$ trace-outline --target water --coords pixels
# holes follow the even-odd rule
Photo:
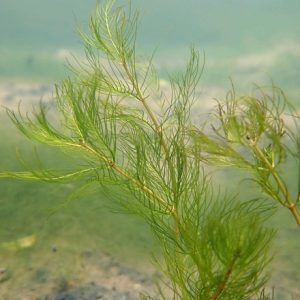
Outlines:
[[[293,97],[299,92],[300,52],[300,40],[298,32],[300,22],[297,13],[300,9],[300,1],[292,0],[287,2],[270,0],[240,1],[236,0],[224,1],[192,0],[188,1],[170,0],[160,1],[132,0],[132,7],[140,10],[138,46],[142,53],[150,53],[157,48],[156,60],[159,70],[174,70],[183,65],[183,57],[187,57],[188,49],[192,44],[205,53],[205,62],[206,66],[203,78],[203,84],[229,88],[229,75],[241,88],[247,88],[254,82],[260,84],[269,83],[271,78],[279,85],[289,90]],[[87,0],[83,2],[79,0],[47,1],[29,0],[21,3],[16,0],[0,0],[0,78],[14,77],[53,80],[61,79],[67,74],[62,66],[65,58],[70,51],[76,53],[83,48],[74,28],[79,23],[83,28],[87,27],[89,16],[95,5],[95,0]],[[117,1],[122,4],[129,2]]]
[[[300,40],[299,36],[300,20],[298,14],[300,7],[300,1],[258,0],[249,1],[231,0],[191,0],[187,1],[173,0],[132,0],[132,6],[140,9],[140,23],[138,45],[140,52],[149,54],[156,48],[155,64],[165,80],[167,71],[178,71],[184,64],[190,45],[196,46],[205,56],[205,70],[201,83],[206,98],[223,97],[230,86],[229,75],[241,91],[250,90],[252,83],[267,84],[272,80],[284,88],[294,103],[299,104],[300,80]],[[125,255],[130,262],[130,255],[143,262],[144,256],[137,257],[142,251],[149,253],[148,245],[153,243],[147,227],[139,220],[122,216],[117,217],[103,212],[102,207],[109,202],[104,196],[100,205],[97,196],[86,198],[61,211],[48,221],[49,212],[65,198],[72,186],[57,187],[40,184],[1,181],[0,245],[15,245],[8,243],[36,237],[33,251],[24,248],[20,253],[1,247],[1,263],[6,262],[1,268],[8,268],[10,278],[4,283],[7,290],[22,286],[28,281],[37,289],[46,290],[56,277],[68,277],[73,268],[82,273],[82,253],[110,252],[123,260]],[[46,1],[34,0],[21,1],[15,0],[0,0],[0,103],[15,108],[20,99],[27,103],[39,101],[41,97],[47,101],[51,96],[53,83],[65,77],[69,73],[64,65],[71,52],[82,56],[80,41],[73,28],[77,22],[87,29],[87,20],[95,4],[94,0],[51,0]],[[277,240],[280,249],[287,249],[286,253],[281,250],[274,266],[276,274],[274,284],[278,284],[282,268],[288,264],[284,284],[288,289],[293,288],[300,276],[298,270],[291,267],[299,265],[299,247],[293,227],[287,220]],[[30,157],[33,149],[7,124],[9,120],[0,118],[0,141],[1,159],[0,168],[16,168],[18,164],[14,162],[15,152],[10,150],[18,146]],[[58,157],[42,149],[42,153],[50,165],[54,157],[65,164],[65,157]],[[83,237],[84,245],[77,245],[78,233]],[[59,255],[53,256],[53,245],[59,249]],[[130,248],[125,244],[129,240],[133,241]],[[284,221],[286,216],[278,218]],[[65,268],[64,263],[72,267]]]

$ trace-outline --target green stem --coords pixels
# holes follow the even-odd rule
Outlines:
[[[258,148],[254,143],[253,148],[256,153],[264,162],[267,166],[273,177],[279,189],[284,197],[286,205],[284,206],[289,209],[297,223],[299,227],[300,225],[300,214],[296,205],[293,201],[293,200],[285,184],[278,173],[277,173],[275,169],[266,158],[265,156],[259,148]]]
[[[139,181],[132,176],[123,169],[117,165],[111,160],[106,157],[106,156],[102,155],[94,149],[82,141],[80,144],[74,144],[74,146],[79,147],[80,147],[97,156],[103,161],[111,168],[118,173],[129,180],[130,181],[140,190],[145,193],[149,196],[154,199],[162,205],[168,212],[172,214],[172,208],[170,208],[166,201],[158,196],[149,188],[143,183]]]
[[[175,174],[175,170],[173,165],[171,161],[169,151],[162,132],[162,129],[155,116],[146,101],[146,99],[142,94],[138,85],[138,84],[128,68],[128,66],[125,59],[123,57],[122,62],[122,64],[127,75],[133,87],[133,88],[136,92],[136,99],[140,101],[144,107],[148,115],[153,123],[156,133],[160,136],[161,144],[165,154],[165,158],[169,169],[169,172],[171,180],[172,188],[174,196],[175,204],[177,203],[177,184]],[[173,211],[176,211],[177,207],[176,208],[174,207]]]
[[[216,300],[219,298],[226,288],[230,277],[233,271],[235,263],[239,256],[238,254],[235,254],[232,260],[229,265],[225,274],[224,278],[221,283],[217,289],[217,290],[210,299],[211,300]]]

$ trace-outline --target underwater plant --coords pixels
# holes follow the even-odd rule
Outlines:
[[[140,295],[144,299],[202,299],[215,300],[270,299],[264,293],[269,275],[266,268],[271,258],[271,242],[275,232],[264,224],[274,206],[266,205],[264,199],[241,200],[236,196],[231,196],[215,183],[205,168],[206,164],[231,166],[246,169],[264,192],[288,209],[299,224],[299,196],[294,202],[278,168],[288,154],[299,160],[299,135],[286,126],[282,118],[285,100],[277,101],[281,93],[274,88],[274,94],[270,96],[261,91],[262,98],[248,97],[236,98],[234,93],[229,93],[225,102],[219,102],[214,113],[217,122],[213,122],[208,132],[192,120],[193,106],[197,101],[197,88],[203,69],[199,52],[192,47],[185,71],[169,76],[170,92],[161,88],[159,77],[153,62],[153,57],[148,58],[138,55],[136,45],[138,13],[109,1],[98,5],[90,20],[88,33],[80,30],[86,58],[71,65],[72,75],[55,86],[55,107],[48,107],[42,103],[31,114],[7,110],[8,115],[17,128],[31,140],[54,147],[80,158],[71,171],[48,169],[41,164],[39,169],[23,171],[1,171],[0,176],[26,180],[43,180],[51,183],[71,182],[81,177],[80,191],[95,185],[115,189],[114,196],[121,208],[142,217],[150,227],[160,246],[160,254],[155,257],[155,265],[163,275],[158,284],[156,296]],[[286,135],[296,144],[296,149],[288,147],[285,139]]]

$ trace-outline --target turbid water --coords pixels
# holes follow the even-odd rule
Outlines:
[[[110,199],[101,194],[89,196],[71,203],[49,218],[50,212],[59,206],[74,187],[7,181],[0,182],[0,224],[0,289],[6,299],[75,299],[109,296],[114,297],[136,297],[139,291],[150,287],[148,265],[144,263],[150,253],[156,249],[149,230],[140,220],[126,216],[118,216],[104,209],[110,204]],[[229,75],[240,92],[250,91],[253,83],[270,85],[271,79],[284,88],[293,103],[300,104],[300,41],[299,36],[300,20],[298,15],[300,4],[298,0],[283,1],[277,0],[255,1],[193,0],[189,1],[171,0],[132,0],[132,6],[140,8],[140,26],[138,44],[141,53],[149,54],[156,48],[155,64],[162,77],[161,85],[167,85],[167,72],[177,72],[184,65],[191,43],[200,49],[205,67],[204,73],[200,83],[202,102],[200,108],[207,110],[213,97],[224,97],[231,84]],[[64,65],[71,52],[82,57],[81,43],[73,28],[76,21],[86,29],[88,17],[94,6],[95,0],[55,0],[49,1],[29,0],[21,2],[14,0],[0,0],[0,104],[16,109],[21,99],[23,108],[30,109],[31,103],[37,103],[42,99],[51,103],[53,84],[69,74]],[[273,280],[271,284],[276,285],[282,299],[290,299],[292,292],[298,298],[297,285],[300,279],[299,266],[299,239],[293,223],[283,214],[272,220],[274,226],[281,225],[275,249],[277,253],[272,266]],[[8,119],[0,117],[0,167],[17,168],[19,163],[15,160],[15,148],[19,147],[27,158],[31,158],[35,146],[26,142],[8,123]],[[65,156],[54,155],[52,151],[42,147],[37,149],[50,165],[69,163]],[[28,247],[15,249],[15,245],[24,245],[24,240]],[[79,234],[83,245],[77,244]]]
[[[188,53],[188,48],[193,45],[205,53],[205,70],[202,81],[204,85],[215,85],[227,88],[231,85],[228,79],[229,75],[237,85],[248,90],[252,83],[262,84],[270,83],[270,79],[287,90],[299,92],[300,46],[298,31],[300,20],[297,13],[300,9],[300,2],[296,0],[285,2],[279,0],[253,1],[243,1],[235,0],[225,1],[191,0],[187,2],[176,0],[155,1],[132,0],[132,7],[140,10],[138,46],[142,53],[150,53],[156,49],[156,64],[163,76],[167,67],[170,72],[181,68]],[[66,56],[70,53],[82,53],[80,40],[74,29],[76,24],[86,30],[89,16],[95,6],[95,0],[79,1],[81,0],[47,1],[30,0],[21,3],[9,0],[1,0],[0,19],[0,77],[28,78],[57,80],[67,75],[62,67]],[[125,1],[118,1],[122,4],[129,3]]]

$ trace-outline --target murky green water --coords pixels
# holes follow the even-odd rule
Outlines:
[[[281,1],[277,0],[256,1],[222,0],[210,1],[199,0],[182,1],[176,0],[132,0],[132,5],[140,9],[140,26],[138,43],[141,53],[149,54],[156,48],[155,63],[159,72],[166,78],[167,71],[175,72],[183,66],[190,44],[202,50],[205,69],[201,83],[203,90],[212,96],[223,97],[230,86],[230,76],[240,91],[250,91],[253,83],[270,85],[271,79],[285,90],[293,103],[300,106],[300,40],[299,36],[300,20],[298,15],[300,4],[298,0]],[[40,289],[47,289],[47,282],[59,277],[68,277],[75,270],[81,270],[82,254],[89,252],[108,252],[130,264],[143,265],[146,257],[155,247],[149,230],[141,221],[132,216],[112,214],[107,208],[112,203],[107,195],[99,192],[73,201],[52,215],[53,209],[58,208],[76,186],[50,185],[43,183],[17,182],[3,179],[0,183],[0,267],[7,269],[7,277],[2,277],[7,289],[20,288],[30,282],[35,282]],[[51,85],[69,74],[64,65],[71,53],[82,55],[81,44],[73,29],[76,21],[86,28],[88,17],[94,5],[95,0],[53,0],[49,1],[29,0],[22,2],[15,0],[0,0],[0,103],[8,105],[13,101],[36,99],[51,93]],[[274,284],[293,290],[300,280],[299,265],[300,242],[294,225],[289,222],[287,216],[279,214],[272,221],[275,226],[280,222],[282,226],[276,241],[278,255],[274,262],[272,271],[275,275]],[[0,124],[0,168],[18,168],[14,150],[17,146],[28,158],[33,148],[8,124],[8,120],[1,113]],[[49,165],[55,162],[65,167],[73,162],[63,155],[57,156],[49,149],[39,148],[39,152]],[[59,255],[53,256],[53,248],[58,249]]]

